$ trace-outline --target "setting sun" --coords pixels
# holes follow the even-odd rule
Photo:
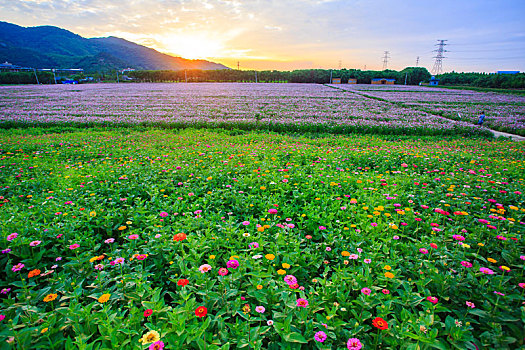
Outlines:
[[[159,41],[166,52],[174,55],[190,59],[203,59],[211,57],[219,57],[223,56],[223,52],[224,47],[220,40],[210,38],[205,35],[195,34],[177,34],[175,35],[170,35],[159,38]]]

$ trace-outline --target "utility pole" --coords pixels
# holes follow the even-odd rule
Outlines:
[[[383,62],[383,70],[386,70],[388,65],[388,59],[390,58],[389,53],[389,51],[384,51]]]
[[[332,84],[332,70],[330,70],[330,80],[329,84]]]
[[[40,83],[37,76],[36,70],[34,67],[33,69],[37,84],[41,84]]]
[[[416,61],[416,67],[418,67],[419,61],[419,56],[417,56]]]
[[[185,82],[187,83],[188,82],[187,77],[187,72],[188,71],[184,70],[185,76]]]
[[[407,85],[407,80],[408,72],[406,72],[404,85]]]
[[[56,85],[57,83],[55,72],[55,69],[52,69],[53,74],[54,78],[54,81]]]
[[[118,70],[116,71],[117,77],[117,83],[119,83],[119,79]]]
[[[438,75],[442,73],[442,61],[444,57],[445,59],[444,53],[449,51],[444,49],[444,48],[447,44],[445,42],[449,40],[438,40],[438,44],[434,45],[439,47],[435,50],[432,51],[437,52],[436,56],[433,57],[436,59],[433,67],[432,71],[434,75]]]
[[[257,71],[255,71],[255,83],[257,83]]]

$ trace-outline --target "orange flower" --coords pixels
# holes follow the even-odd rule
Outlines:
[[[344,251],[340,253],[342,254],[341,255],[345,257],[350,256],[350,253],[348,251]]]
[[[188,236],[184,233],[179,233],[175,235],[174,234],[173,240],[176,241],[182,241],[186,239],[187,237]]]
[[[98,302],[100,303],[104,303],[108,301],[111,295],[112,294],[103,294],[100,298],[99,296]]]
[[[44,297],[43,301],[47,303],[48,302],[52,301],[56,299],[58,295],[56,294],[49,294],[45,297]]]
[[[31,271],[28,274],[28,278],[30,278],[40,275],[41,271],[39,269],[35,269]]]

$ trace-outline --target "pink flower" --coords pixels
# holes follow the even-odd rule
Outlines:
[[[259,244],[256,242],[252,242],[248,245],[252,248],[255,249],[259,247]]]
[[[364,259],[364,263],[369,264],[371,263],[371,259]]]
[[[5,315],[1,314],[0,315],[0,322],[5,319]]]
[[[428,254],[428,250],[424,248],[420,248],[419,251],[420,252],[423,254]]]
[[[204,273],[210,270],[211,270],[211,265],[207,264],[204,264],[199,267],[199,271],[202,273]]]
[[[298,300],[297,298],[297,302],[296,306],[306,308],[309,304],[307,300],[303,298],[299,298]]]
[[[488,268],[482,267],[478,270],[481,272],[485,274],[489,274],[490,275],[494,274],[494,271]]]
[[[326,247],[326,251],[330,252],[331,251],[331,247]]]
[[[322,226],[319,226],[319,230],[326,230],[326,227]]]
[[[113,238],[108,238],[110,239],[106,239],[105,242],[105,243],[110,244],[108,243],[112,243],[116,240]]]
[[[361,350],[362,348],[362,344],[359,339],[355,338],[350,338],[347,342],[347,349],[350,350]]]
[[[453,235],[453,239],[460,241],[464,241],[465,239],[466,238],[460,235]]]
[[[33,246],[37,246],[42,243],[41,242],[41,241],[32,241],[30,244],[30,246],[35,247]]]
[[[14,240],[16,237],[17,239],[18,233],[13,233],[7,236],[7,240],[10,241]]]
[[[524,289],[525,289],[525,283],[519,283],[518,286]]]
[[[369,288],[365,287],[366,288],[362,288],[361,291],[362,293],[366,295],[370,295],[371,294],[371,290]]]
[[[425,298],[429,301],[434,304],[437,304],[438,302],[438,298],[436,297],[428,296],[430,297]]]
[[[386,289],[382,289],[382,293],[386,295],[390,294],[390,291]]]
[[[358,255],[356,254],[350,254],[348,257],[348,258],[353,260],[358,259]]]
[[[297,284],[297,278],[295,276],[291,275],[286,275],[284,278],[284,280],[288,285],[292,285]]]
[[[320,331],[316,333],[315,332],[314,339],[317,341],[322,343],[323,342],[327,339],[327,336],[325,332],[321,331]]]
[[[269,209],[268,212],[270,214],[277,214],[277,209],[271,208],[273,209]]]
[[[163,350],[165,345],[164,344],[163,342],[159,340],[160,341],[155,342],[151,344],[150,345],[148,349],[151,350]]]
[[[12,267],[12,271],[15,272],[20,271],[23,267],[24,269],[25,265],[21,263],[18,264]]]
[[[472,263],[471,263],[467,261],[461,261],[461,265],[467,268],[471,268],[473,266]]]
[[[242,225],[247,226],[251,223],[248,221],[244,221],[243,220]]]
[[[159,216],[162,217],[167,217],[169,214],[168,213],[163,211],[164,212],[160,212]]]
[[[376,227],[378,224],[374,222],[370,224],[372,225],[370,226]]]
[[[261,313],[261,314],[265,312],[265,308],[262,306],[257,306],[255,309],[256,312]]]
[[[69,246],[69,249],[72,250],[79,248],[81,246],[78,244],[73,244]]]
[[[471,308],[475,308],[475,304],[473,302],[467,301],[466,302],[467,307]]]
[[[219,275],[223,276],[227,275],[229,271],[228,270],[227,268],[220,268],[218,274],[219,272]]]
[[[230,268],[237,269],[239,266],[239,262],[236,260],[229,260],[227,263],[227,267]]]
[[[128,239],[133,240],[138,239],[139,237],[139,235],[137,234],[133,234],[131,235],[130,236],[129,234]]]

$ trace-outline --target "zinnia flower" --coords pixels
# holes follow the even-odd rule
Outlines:
[[[152,309],[148,309],[144,311],[144,317],[148,317],[152,314],[153,310]]]
[[[320,331],[316,333],[315,332],[314,339],[317,341],[322,343],[323,342],[327,339],[327,336],[325,332],[321,331]]]
[[[227,267],[230,268],[237,269],[239,266],[239,262],[236,260],[229,260],[227,263]]]
[[[186,286],[189,282],[189,280],[187,279],[179,279],[177,283],[177,285],[182,286]]]
[[[211,270],[211,266],[208,264],[204,264],[199,267],[199,271],[202,273],[209,272],[207,271]]]
[[[48,302],[55,300],[57,298],[58,294],[55,294],[51,293],[53,294],[48,294],[48,295],[44,297],[43,301],[47,303]]]
[[[109,299],[111,295],[112,294],[104,294],[98,298],[98,302],[101,303],[106,303]]]
[[[149,350],[160,350],[164,349],[164,343],[161,341],[156,341],[149,346]]]
[[[384,330],[388,329],[388,323],[383,319],[379,317],[376,317],[373,321],[373,326],[379,329]]]
[[[150,330],[149,332],[144,335],[143,336],[139,341],[140,343],[145,344],[158,342],[160,339],[160,335],[157,331],[153,330]]]
[[[301,307],[306,308],[309,304],[307,300],[302,298],[298,298],[300,299],[297,299],[297,304],[295,305]]]
[[[435,304],[439,303],[438,302],[438,298],[436,297],[428,296],[426,299],[432,303]]]
[[[369,288],[365,287],[366,288],[362,288],[361,291],[362,293],[366,295],[370,295],[371,294],[371,290]]]
[[[362,348],[362,344],[359,339],[355,338],[350,338],[347,342],[347,349],[350,350],[361,350]]]
[[[223,276],[227,275],[229,271],[227,270],[229,269],[224,268],[220,268],[218,274],[219,272],[219,275]]]
[[[207,308],[203,306],[199,306],[195,311],[196,316],[201,318],[205,316],[206,316],[207,312]]]
[[[256,312],[261,313],[261,314],[265,312],[265,308],[262,306],[257,306],[255,309]]]

